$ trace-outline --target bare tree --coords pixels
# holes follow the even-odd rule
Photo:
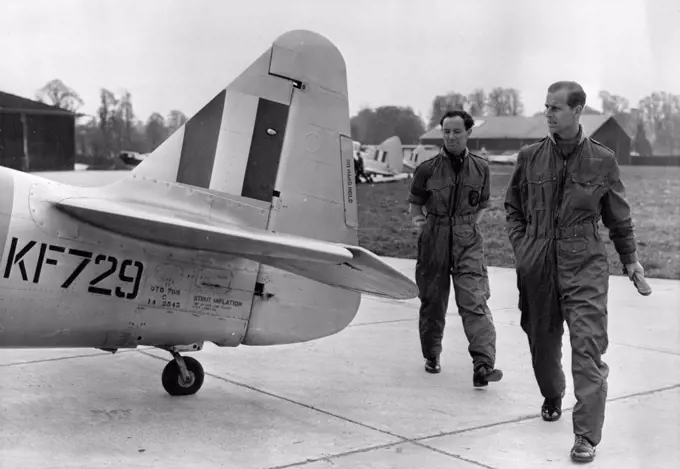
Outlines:
[[[490,113],[497,116],[518,116],[523,115],[524,109],[519,90],[512,88],[495,87],[489,94],[487,103]]]
[[[629,109],[629,102],[626,98],[616,95],[612,94],[605,90],[601,90],[599,96],[602,102],[603,114],[615,116],[627,112]]]
[[[166,138],[167,132],[165,121],[162,115],[156,112],[148,118],[145,131],[148,143],[151,151],[155,150]]]
[[[437,95],[433,100],[428,125],[428,129],[434,128],[438,125],[441,118],[448,110],[466,110],[468,103],[468,98],[462,94],[455,92],[451,92],[445,95]]]
[[[69,111],[75,112],[85,103],[74,90],[67,86],[59,79],[53,79],[37,91],[36,95],[36,99],[41,102],[47,103]]]
[[[656,153],[665,153],[674,154],[677,149],[680,149],[680,96],[662,91],[652,93],[640,101],[639,106],[641,117],[645,125],[645,132],[651,141]]]
[[[468,95],[468,101],[469,105],[468,112],[473,116],[484,116],[487,111],[487,99],[485,91],[480,88],[479,89],[475,89],[472,93]]]
[[[186,123],[188,119],[185,114],[178,110],[171,110],[168,115],[166,121],[167,127],[169,134],[173,133],[179,128]]]
[[[101,131],[103,143],[103,154],[107,157],[112,157],[114,152],[113,145],[115,138],[114,128],[116,107],[118,102],[114,94],[109,90],[102,88],[100,92],[99,122],[99,126]]]
[[[125,90],[119,102],[117,116],[121,123],[121,143],[124,148],[129,149],[132,141],[132,135],[135,118],[131,97],[131,93],[129,91]]]

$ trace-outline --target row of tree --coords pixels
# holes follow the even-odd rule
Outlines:
[[[427,131],[437,126],[443,114],[452,109],[458,109],[465,110],[474,116],[496,115],[501,116],[505,115],[514,116],[523,115],[524,107],[518,89],[496,87],[487,95],[483,89],[477,89],[468,95],[454,92],[443,95],[438,95],[433,99],[428,120],[417,114],[409,107],[384,106],[373,109],[365,108],[351,119],[352,138],[367,144],[378,144],[393,135],[398,135],[404,144],[417,144],[419,138]]]
[[[437,126],[442,115],[449,109],[464,109],[474,116],[524,116],[524,107],[520,92],[513,88],[495,87],[488,93],[478,88],[468,95],[456,92],[434,96],[427,120],[415,112],[411,107],[385,106],[374,108],[364,108],[351,118],[351,128],[352,138],[366,144],[378,144],[393,135],[398,135],[404,144],[417,144],[420,135]],[[125,90],[120,97],[106,89],[101,89],[98,116],[77,123],[77,150],[80,155],[97,158],[110,158],[123,151],[151,152],[188,119],[180,110],[172,110],[166,118],[154,111],[144,123],[135,117],[130,93]],[[602,90],[598,96],[602,104],[604,114],[614,116],[626,131],[634,137],[634,149],[643,154],[673,154],[680,150],[680,96],[665,92],[654,92],[639,101],[637,108],[632,108],[626,98]],[[76,112],[83,105],[83,101],[75,91],[56,78],[37,91],[36,99]],[[587,105],[584,114],[602,114]]]
[[[425,132],[437,126],[443,114],[452,109],[465,110],[475,117],[490,116],[524,116],[524,107],[519,90],[511,88],[496,87],[487,94],[483,89],[477,89],[467,95],[455,92],[434,96],[428,120],[424,120],[409,107],[384,106],[373,109],[362,109],[352,120],[352,137],[366,144],[378,144],[393,135],[398,135],[404,144],[417,144],[419,137]],[[631,108],[628,99],[604,90],[597,94],[604,111],[600,112],[586,104],[583,114],[603,114],[613,116],[619,123],[634,139],[633,149],[643,155],[660,154],[674,154],[680,151],[680,96],[665,92],[654,92],[639,101],[637,108]],[[541,115],[543,111],[533,114]]]
[[[141,153],[148,153],[152,151],[187,121],[186,115],[178,110],[171,110],[166,118],[157,112],[152,113],[146,121],[139,120],[134,113],[131,94],[126,90],[119,96],[103,87],[100,91],[100,103],[97,116],[86,116],[81,114],[76,125],[76,149],[79,161],[90,162],[110,159],[122,151],[131,151]],[[58,79],[49,82],[35,94],[37,100],[77,113],[84,103],[79,94]]]

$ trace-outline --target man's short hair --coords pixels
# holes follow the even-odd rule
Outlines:
[[[443,123],[446,118],[459,117],[463,119],[465,128],[466,130],[470,130],[474,125],[474,120],[472,116],[468,113],[462,110],[450,110],[445,113],[440,120],[440,127],[443,127]]]
[[[586,100],[586,94],[581,85],[573,81],[559,81],[550,85],[548,89],[548,93],[553,93],[565,88],[567,92],[567,103],[570,108],[573,108],[579,105],[585,108]]]

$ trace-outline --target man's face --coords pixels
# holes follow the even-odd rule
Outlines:
[[[550,131],[552,133],[562,134],[578,126],[578,121],[582,108],[580,105],[572,109],[567,105],[568,90],[562,89],[552,93],[547,93],[544,115],[546,116]]]
[[[442,124],[442,131],[445,147],[448,151],[456,154],[463,152],[467,145],[467,141],[472,129],[468,130],[465,129],[464,120],[458,116],[454,117],[449,117],[444,120]]]

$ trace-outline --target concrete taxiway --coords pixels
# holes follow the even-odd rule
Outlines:
[[[417,332],[417,300],[398,302],[365,297],[354,323],[337,335],[309,343],[278,347],[221,349],[212,345],[192,355],[201,361],[207,374],[203,388],[194,396],[173,399],[161,388],[160,375],[170,354],[152,348],[109,354],[94,350],[3,350],[0,354],[0,468],[9,469],[121,467],[206,468],[432,468],[572,468],[568,453],[572,443],[571,409],[574,404],[568,336],[565,332],[564,364],[568,380],[564,417],[556,423],[544,423],[538,414],[541,401],[532,373],[526,340],[520,329],[514,271],[489,267],[492,296],[490,301],[498,333],[498,365],[505,373],[504,379],[481,390],[472,388],[471,363],[458,314],[449,313],[440,375],[424,372]],[[610,347],[605,358],[611,369],[604,438],[592,468],[677,468],[680,457],[680,282],[650,279],[654,295],[642,298],[626,278],[612,276],[609,313]],[[390,259],[401,270],[413,275],[414,261]]]

